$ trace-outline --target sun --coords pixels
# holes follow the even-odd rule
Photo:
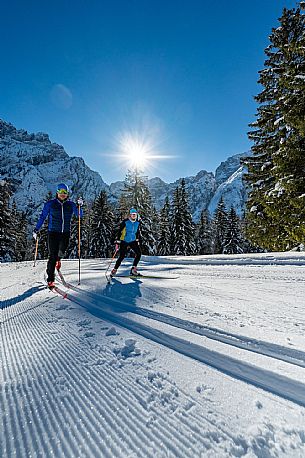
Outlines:
[[[121,150],[124,156],[133,168],[137,168],[141,168],[139,169],[145,168],[149,159],[149,155],[151,148],[148,142],[146,142],[138,136],[133,136],[129,134],[125,134],[120,141],[121,145]]]
[[[178,156],[163,153],[161,146],[162,141],[158,139],[156,129],[142,129],[142,131],[134,129],[122,131],[114,138],[114,143],[113,152],[106,154],[114,158],[115,158],[120,168],[124,167],[128,170],[134,170],[151,176],[157,169],[157,165],[163,160],[170,160]]]

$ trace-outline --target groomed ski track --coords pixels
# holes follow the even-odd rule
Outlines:
[[[144,457],[194,458],[204,456],[212,449],[222,456],[240,453],[245,454],[249,446],[239,434],[231,434],[227,429],[223,419],[218,420],[208,413],[203,415],[204,408],[198,409],[201,403],[179,388],[165,374],[149,372],[147,377],[134,377],[122,372],[122,366],[115,361],[113,354],[107,349],[84,343],[84,338],[74,335],[67,326],[58,331],[58,319],[46,320],[44,309],[57,296],[53,296],[32,307],[18,310],[16,314],[5,319],[1,324],[3,331],[1,344],[3,361],[9,361],[3,372],[4,381],[1,397],[0,407],[3,412],[1,430],[3,434],[1,456],[6,457],[105,457],[109,458]],[[99,311],[90,303],[63,291],[66,299],[79,304],[91,313]],[[133,324],[130,319],[121,325]],[[111,314],[104,314],[113,322]],[[147,337],[153,336],[148,328]],[[139,330],[145,331],[145,326],[140,326]],[[108,358],[111,364],[105,363]],[[177,431],[177,421],[180,425]]]
[[[91,361],[100,360],[100,350],[90,347],[81,354],[77,351],[80,341],[65,328],[59,337],[52,323],[48,323],[36,312],[28,322],[29,315],[18,315],[20,332],[4,336],[3,357],[9,358],[11,362],[4,374],[6,380],[12,380],[5,383],[3,397],[1,397],[1,411],[9,414],[3,417],[4,446],[2,456],[13,457],[46,456],[74,457],[78,456],[113,457],[140,456],[153,457],[157,456],[188,457],[197,456],[198,450],[205,450],[204,441],[209,448],[207,439],[202,441],[200,430],[202,423],[208,420],[194,413],[185,418],[183,411],[177,413],[189,434],[183,436],[177,435],[175,421],[168,416],[165,399],[163,412],[154,406],[154,399],[159,397],[158,387],[144,379],[134,380],[124,374],[124,381],[119,367],[99,363],[95,365]],[[21,383],[13,383],[17,374],[21,375],[25,369],[29,380],[26,386]],[[46,343],[35,355],[28,351],[34,347],[41,348],[41,333],[47,334]],[[169,383],[168,397],[175,399],[177,388]],[[20,406],[17,401],[17,393],[22,396],[25,415],[19,413]],[[221,432],[218,436],[234,444],[230,436]],[[100,379],[107,380],[107,384],[99,384]],[[49,377],[40,375],[48,370]],[[18,350],[11,353],[10,346]],[[114,358],[109,352],[104,356]],[[111,406],[120,406],[117,411]],[[156,416],[159,424],[154,425]],[[159,383],[165,383],[161,376]],[[80,360],[87,364],[79,365]],[[59,406],[58,396],[61,400]],[[27,331],[29,324],[31,329]]]
[[[14,282],[5,284],[2,304],[0,365],[2,372],[0,406],[0,457],[117,458],[182,458],[281,457],[302,458],[305,452],[304,410],[305,402],[305,348],[294,344],[293,335],[286,345],[272,340],[272,336],[262,334],[256,339],[240,332],[236,325],[230,333],[220,327],[200,323],[200,315],[192,314],[193,319],[187,320],[187,314],[179,314],[179,306],[184,309],[183,300],[191,307],[190,297],[197,294],[191,283],[189,296],[181,294],[178,308],[173,302],[175,286],[168,283],[163,287],[147,282],[137,285],[137,280],[114,286],[113,297],[107,296],[107,290],[90,281],[103,273],[98,262],[89,264],[88,278],[80,287],[76,286],[77,271],[72,263],[65,265],[69,288],[59,285],[62,295],[47,290],[41,283],[45,264],[40,262],[28,288],[28,274],[21,264],[7,274]],[[186,383],[177,383],[171,367],[163,364],[167,359],[177,366],[179,381],[183,371],[191,374]],[[239,271],[210,271],[213,277],[227,278],[240,277]],[[128,347],[131,336],[139,347],[140,355]],[[288,282],[287,275],[279,271],[273,274],[275,281],[280,282],[281,275]],[[193,276],[181,269],[178,273],[182,280]],[[237,409],[237,398],[244,405],[245,415]],[[207,303],[209,282],[202,283]],[[304,289],[301,271],[295,281]],[[129,289],[132,294],[124,299],[119,295]],[[295,330],[302,335],[303,325],[301,320]],[[198,276],[208,277],[208,270],[202,270]],[[158,299],[150,309],[150,297]],[[143,300],[134,292],[140,288]],[[190,383],[199,371],[198,381]],[[249,417],[255,424],[245,423]],[[169,313],[162,313],[167,306]],[[260,279],[265,280],[263,270]],[[303,267],[296,262],[296,268]]]
[[[153,341],[163,345],[184,355],[199,361],[238,379],[251,384],[303,406],[305,406],[305,384],[288,378],[267,370],[256,367],[231,357],[208,349],[203,346],[197,345],[188,341],[146,325],[132,320],[110,311],[103,309],[102,303],[107,304],[107,301],[119,303],[119,302],[107,297],[100,297],[100,305],[97,305],[84,297],[74,295],[70,292],[59,289],[60,293],[67,299],[85,308],[90,312],[114,324],[124,327],[133,332]],[[163,314],[147,311],[142,309],[138,312],[133,310],[121,301],[120,303],[124,310],[167,323],[172,327],[182,327],[188,331],[209,337],[222,342],[240,347],[245,349],[246,345],[228,338],[224,338],[208,332],[204,333],[203,327],[195,329],[196,325],[194,323],[186,324],[181,320],[167,316]],[[278,347],[278,353],[255,349],[253,344],[253,347],[246,348],[261,354],[273,355],[276,359],[281,359],[305,368],[305,354],[302,352],[297,352],[299,359],[289,357],[280,353],[280,351],[285,352],[283,348]],[[262,347],[267,345],[262,342]],[[305,369],[303,378],[305,381]],[[243,336],[239,336],[241,341]],[[285,350],[288,354],[289,349]]]
[[[101,307],[114,306],[118,312],[127,312],[155,320],[208,338],[220,342],[262,355],[269,356],[275,359],[287,362],[291,364],[305,368],[305,352],[292,349],[268,342],[250,338],[242,335],[225,332],[219,329],[209,327],[193,322],[159,312],[154,311],[139,307],[131,306],[129,304],[104,295],[99,295],[93,292],[85,290],[69,283],[64,282],[63,285],[81,294],[81,296],[90,309],[91,306],[90,299],[98,301]],[[61,294],[64,298],[68,297],[72,301],[76,299],[67,291],[61,290]],[[87,305],[83,306],[87,309]]]

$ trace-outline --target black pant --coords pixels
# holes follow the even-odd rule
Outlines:
[[[62,258],[68,246],[69,242],[70,232],[64,232],[62,233],[58,232],[48,232],[48,245],[49,257],[47,265],[47,282],[54,281],[56,275],[54,274],[56,262]]]
[[[125,257],[126,256],[128,247],[129,247],[134,251],[136,255],[134,259],[133,266],[137,266],[138,262],[140,261],[141,255],[141,250],[138,242],[137,241],[133,241],[128,243],[124,241],[121,241],[120,246],[119,256],[117,260],[115,265],[115,269],[119,269],[118,268]]]

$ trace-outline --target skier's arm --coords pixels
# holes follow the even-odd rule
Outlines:
[[[123,220],[120,224],[119,228],[116,233],[115,237],[115,241],[119,241],[121,237],[123,229],[125,228],[125,220]]]
[[[41,214],[39,219],[37,223],[34,231],[37,232],[39,231],[48,215],[50,210],[50,201],[49,201],[45,203]]]
[[[140,228],[141,224],[140,222],[136,233],[136,239],[140,244],[142,240],[141,228],[140,230]]]

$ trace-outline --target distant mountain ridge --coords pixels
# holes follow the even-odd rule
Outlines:
[[[9,179],[13,188],[13,197],[19,209],[27,210],[30,217],[36,218],[41,209],[42,202],[49,191],[55,193],[57,182],[66,182],[71,188],[74,196],[82,195],[86,200],[91,200],[102,190],[106,191],[112,202],[117,201],[123,188],[124,181],[120,181],[107,185],[98,172],[92,171],[80,157],[70,157],[60,145],[51,142],[47,134],[40,132],[31,135],[24,129],[18,130],[11,124],[0,119],[0,179]],[[185,177],[186,186],[189,196],[189,203],[194,220],[198,221],[202,210],[207,210],[213,215],[218,202],[222,196],[228,209],[233,206],[239,215],[243,213],[247,196],[246,190],[242,180],[245,169],[240,163],[240,159],[250,153],[245,153],[232,156],[220,164],[214,173],[202,170],[194,176]],[[157,176],[147,181],[157,210],[161,208],[167,195],[171,197],[181,178],[172,183],[166,183]]]
[[[230,157],[225,161],[220,164],[214,173],[202,170],[194,176],[185,177],[186,187],[188,194],[190,207],[194,221],[198,221],[200,217],[201,212],[206,210],[213,216],[221,196],[228,210],[233,206],[239,216],[243,215],[247,198],[247,194],[245,186],[242,179],[245,172],[245,167],[240,164],[241,159],[251,153],[242,153]],[[181,181],[181,178],[172,183],[166,183],[157,177],[148,180],[148,186],[152,195],[153,201],[158,210],[163,206],[166,196],[172,197],[174,191]],[[110,191],[113,195],[118,196],[123,188],[124,182],[118,181],[110,185]]]
[[[103,189],[109,192],[109,188],[98,173],[91,170],[80,157],[70,157],[60,145],[51,142],[48,135],[44,133],[29,134],[24,130],[18,130],[12,125],[0,119],[0,178],[9,179],[12,184],[14,193],[13,197],[19,209],[28,210],[30,215],[36,216],[41,209],[42,202],[49,191],[54,192],[59,182],[66,182],[71,188],[74,195],[81,195],[89,199]]]

